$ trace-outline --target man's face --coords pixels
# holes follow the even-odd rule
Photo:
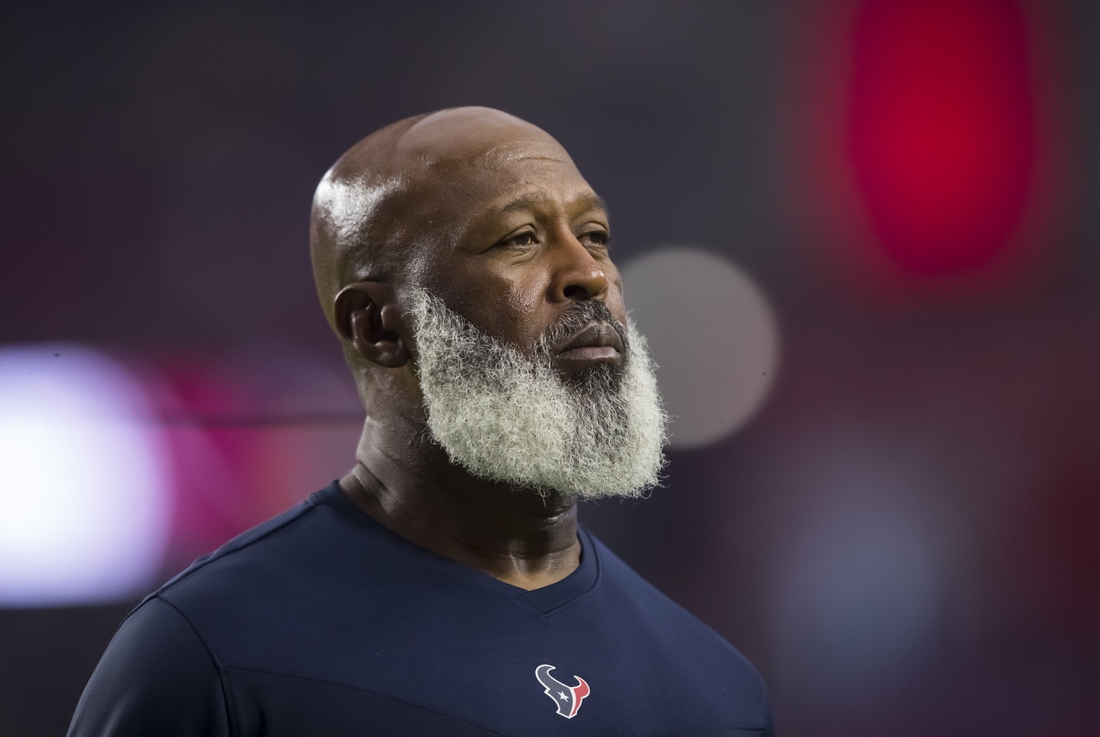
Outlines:
[[[540,131],[514,127],[469,141],[453,135],[447,139],[448,155],[435,160],[410,182],[406,228],[402,239],[414,247],[402,299],[413,319],[415,370],[426,410],[428,431],[454,461],[479,478],[577,497],[636,495],[655,484],[664,461],[665,420],[644,339],[628,325],[619,275],[608,255],[610,229],[605,208],[560,146]]]
[[[452,309],[486,333],[531,354],[548,329],[560,321],[577,301],[602,301],[620,325],[627,321],[620,277],[609,256],[610,229],[606,209],[562,149],[550,140],[520,138],[502,143],[467,165],[447,165],[422,197],[417,220],[426,226],[420,243],[425,244],[415,267],[421,284]],[[549,347],[555,367],[565,378],[603,364],[622,365],[624,349],[620,335],[605,322],[597,321],[579,337],[571,335]]]

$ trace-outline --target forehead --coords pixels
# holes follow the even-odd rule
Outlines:
[[[533,211],[590,209],[603,206],[566,152],[554,140],[520,139],[501,141],[465,156],[442,158],[422,163],[412,187],[414,198],[420,202],[421,222],[435,230],[443,230],[458,238],[485,221]]]
[[[599,200],[570,158],[551,155],[554,151],[515,147],[495,150],[485,157],[471,162],[453,177],[441,183],[444,188],[452,189],[466,210],[464,216],[475,217],[488,213],[506,214],[529,210],[569,206],[580,201],[589,202]]]
[[[540,128],[500,111],[483,108],[459,108],[430,115],[418,122],[402,134],[396,145],[395,158],[412,171],[424,189],[438,189],[434,196],[454,196],[458,190],[484,198],[505,189],[514,189],[526,180],[537,180],[544,187],[559,183],[563,186],[574,186],[583,181],[572,160],[560,144]]]

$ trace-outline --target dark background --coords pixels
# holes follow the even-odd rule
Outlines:
[[[309,201],[318,180],[341,153],[368,132],[408,115],[470,103],[500,108],[538,124],[559,139],[612,210],[618,264],[667,244],[692,243],[729,258],[757,280],[778,316],[784,348],[780,376],[763,410],[745,430],[704,448],[672,451],[668,486],[641,503],[602,502],[582,511],[584,520],[643,575],[738,646],[761,669],[771,688],[777,728],[782,735],[1095,735],[1100,731],[1100,271],[1096,199],[1100,192],[1100,6],[1083,2],[1026,5],[1043,22],[1056,125],[1044,130],[1063,154],[1058,214],[1039,230],[1040,256],[1008,286],[923,296],[917,279],[900,302],[884,301],[837,277],[818,241],[835,237],[811,216],[800,161],[817,122],[800,113],[815,62],[804,33],[830,30],[819,18],[851,3],[761,2],[428,2],[329,4],[40,4],[4,10],[0,26],[0,238],[0,343],[79,341],[183,386],[181,375],[231,365],[243,380],[292,354],[342,377],[341,356],[315,301],[307,248]],[[131,601],[107,606],[0,610],[0,735],[63,734],[83,684]],[[250,511],[215,524],[177,529],[165,574],[294,499],[254,500],[265,491],[258,481]],[[313,408],[354,412],[345,379]],[[301,497],[346,470],[335,460],[329,473],[295,486]],[[353,423],[335,432],[348,463],[355,433]]]

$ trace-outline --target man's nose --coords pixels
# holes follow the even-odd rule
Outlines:
[[[597,299],[603,298],[607,291],[609,281],[604,267],[593,255],[571,232],[559,239],[559,248],[555,249],[554,272],[550,288],[550,300],[556,302],[575,301]]]

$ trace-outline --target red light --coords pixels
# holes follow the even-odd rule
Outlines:
[[[991,263],[1005,247],[1022,216],[1030,194],[1035,154],[1034,116],[1029,84],[1025,21],[1017,5],[1007,0],[870,0],[864,4],[856,25],[850,133],[851,154],[856,177],[883,249],[902,269],[914,275],[936,276],[977,271]]]

